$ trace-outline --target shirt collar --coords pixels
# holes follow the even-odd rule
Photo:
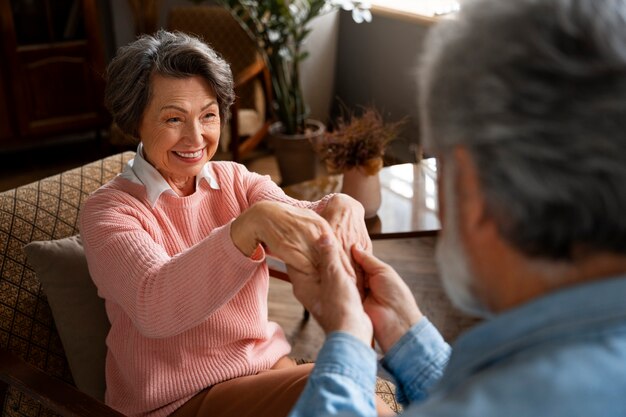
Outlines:
[[[619,276],[571,286],[543,296],[499,315],[478,325],[459,337],[453,347],[453,352],[445,374],[440,383],[440,387],[449,387],[488,363],[493,362],[530,346],[537,346],[548,342],[587,334],[591,331],[599,331],[617,325],[622,325],[626,319],[626,306],[623,295],[626,291],[626,276]]]
[[[146,189],[147,198],[153,208],[162,193],[177,195],[171,187],[155,167],[150,164],[143,156],[143,144],[139,143],[135,157],[127,163],[120,177],[122,177],[135,183],[143,185]],[[202,168],[196,177],[196,190],[201,180],[205,180],[212,189],[219,189],[219,185],[211,171],[210,163],[208,161]]]

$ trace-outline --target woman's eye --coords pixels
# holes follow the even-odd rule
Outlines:
[[[170,117],[172,118],[168,118],[167,121],[169,123],[175,123],[180,122],[181,119],[178,117]]]
[[[218,116],[214,113],[208,113],[204,115],[204,120],[207,121],[211,121],[215,120]]]

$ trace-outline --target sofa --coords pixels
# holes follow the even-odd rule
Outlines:
[[[97,298],[95,287],[89,278],[78,234],[77,221],[80,209],[87,196],[119,173],[128,160],[133,158],[134,152],[123,152],[33,183],[0,193],[0,407],[3,416],[122,416],[103,404],[104,384],[104,356],[106,352],[104,341],[108,326],[102,300],[85,302]],[[377,393],[397,412],[400,408],[395,401],[393,384],[381,379],[377,383]]]

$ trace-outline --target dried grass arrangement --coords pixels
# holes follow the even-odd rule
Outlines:
[[[330,173],[341,173],[354,168],[360,168],[368,175],[376,175],[383,166],[383,158],[387,145],[397,137],[407,120],[406,118],[399,121],[385,123],[382,116],[377,109],[371,106],[362,107],[362,113],[357,115],[344,109],[343,115],[336,120],[333,130],[325,133],[323,140],[313,145],[320,158],[325,164]]]

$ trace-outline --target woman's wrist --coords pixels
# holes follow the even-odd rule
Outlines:
[[[258,210],[255,205],[242,213],[231,223],[230,232],[231,239],[233,243],[240,251],[245,256],[250,257],[254,254],[258,247],[259,243],[258,238],[257,224],[255,212]]]

